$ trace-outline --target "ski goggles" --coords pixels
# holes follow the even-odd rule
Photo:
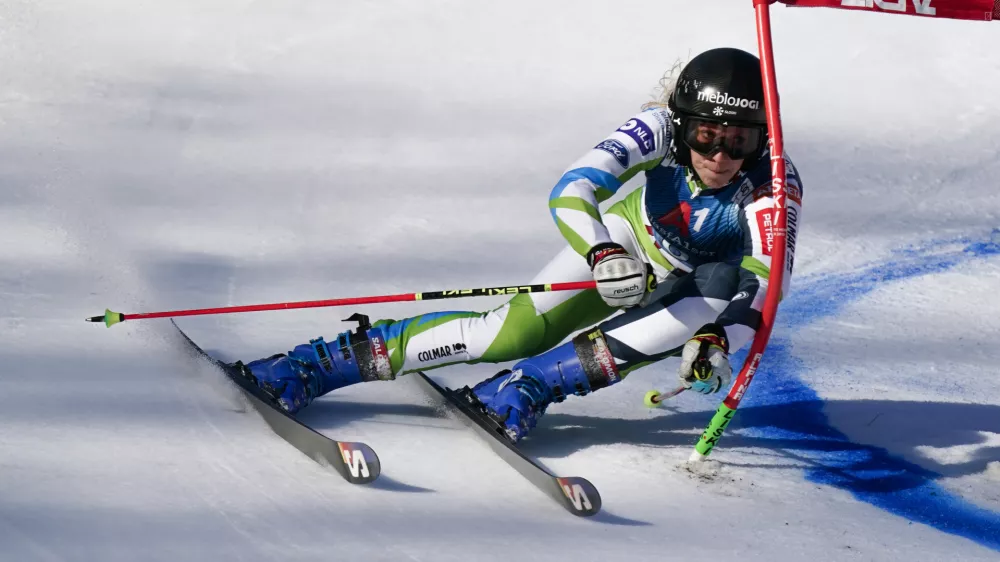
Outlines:
[[[766,131],[763,127],[753,126],[727,125],[698,118],[689,117],[685,121],[682,137],[686,145],[703,156],[710,157],[719,152],[723,152],[732,159],[738,160],[757,155],[763,150],[766,139]]]

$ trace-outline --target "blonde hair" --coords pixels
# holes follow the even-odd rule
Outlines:
[[[657,86],[652,93],[652,100],[642,105],[641,109],[645,110],[653,108],[667,108],[669,98],[675,88],[679,73],[687,63],[678,58],[666,71],[660,79]]]

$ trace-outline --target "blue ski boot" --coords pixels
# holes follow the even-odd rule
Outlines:
[[[276,406],[293,415],[316,398],[333,390],[357,383],[378,380],[390,380],[394,378],[387,351],[385,335],[380,327],[372,328],[366,315],[355,314],[345,321],[358,321],[359,326],[353,333],[349,331],[339,334],[335,344],[329,344],[321,337],[296,347],[292,352],[254,361],[242,366],[243,374],[261,388],[272,399]]]
[[[582,396],[620,381],[621,377],[601,329],[577,335],[573,340],[540,355],[520,361],[510,370],[506,370],[478,384],[470,390],[489,416],[506,428],[506,435],[514,444],[523,438],[536,424],[550,403],[564,401],[567,395]]]

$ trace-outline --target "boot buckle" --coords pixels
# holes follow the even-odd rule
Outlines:
[[[330,355],[329,348],[322,336],[309,341],[313,349],[318,363],[325,372],[332,373],[333,369],[332,362]]]

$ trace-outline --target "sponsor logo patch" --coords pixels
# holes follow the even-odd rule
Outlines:
[[[602,150],[611,154],[622,167],[626,169],[629,167],[629,154],[627,149],[620,141],[613,139],[608,139],[595,146],[595,149]]]
[[[795,256],[795,248],[797,233],[797,226],[798,212],[795,207],[787,207],[786,231],[787,241],[786,268],[787,272],[791,273],[793,269]]]
[[[711,103],[733,107],[752,109],[755,110],[760,108],[760,101],[732,96],[726,92],[717,92],[712,89],[700,90],[697,97],[698,101]]]
[[[377,377],[381,380],[390,380],[394,379],[394,374],[392,370],[389,354],[384,339],[380,336],[374,334],[369,341]]]
[[[614,289],[613,294],[618,295],[631,295],[638,291],[640,287],[637,283],[625,288],[618,288]]]
[[[801,205],[801,191],[800,187],[796,184],[789,181],[786,185],[786,191],[789,199]]]
[[[569,482],[569,479],[558,478],[557,480],[561,487],[563,492],[569,500],[576,511],[587,512],[594,508],[582,485]]]
[[[677,207],[656,220],[658,224],[664,227],[673,228],[683,237],[690,237],[689,223],[691,218],[692,210],[690,204],[686,201],[681,201]]]
[[[641,154],[644,156],[654,150],[655,146],[654,136],[652,132],[644,122],[637,119],[631,119],[617,130],[629,136],[638,144]]]
[[[745,178],[741,184],[739,189],[732,199],[732,201],[737,203],[742,202],[748,198],[755,188],[753,181],[749,178]]]
[[[772,188],[770,183],[763,185],[756,188],[752,195],[753,201],[757,201],[764,198],[771,197],[772,195]]]
[[[674,246],[668,244],[667,249],[670,254],[671,255],[684,262],[690,261],[690,255],[680,250]]]
[[[907,12],[907,0],[841,0],[841,6],[851,8],[861,8],[874,9],[904,13]],[[932,0],[911,0],[916,13],[921,15],[936,16],[936,9],[931,4]]]
[[[452,346],[445,345],[440,347],[434,348],[430,350],[419,352],[417,357],[419,361],[424,362],[432,361],[438,359],[452,356],[454,352],[453,351]]]
[[[667,119],[667,112],[660,108],[658,108],[648,110],[657,120],[664,129],[668,128]]]
[[[603,373],[608,380],[609,385],[618,382],[620,378],[617,366],[604,338],[598,330],[589,334],[588,337],[593,343],[593,348],[594,356]]]
[[[756,216],[763,254],[771,257],[773,249],[774,239],[773,209],[763,209],[756,212]]]
[[[345,464],[353,478],[369,478],[370,474],[370,470],[362,450],[351,448],[349,444],[342,443],[338,444],[341,451]]]

